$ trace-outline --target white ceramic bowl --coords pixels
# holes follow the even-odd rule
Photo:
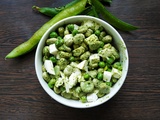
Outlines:
[[[88,108],[97,106],[109,100],[110,99],[119,91],[125,80],[127,75],[129,62],[128,53],[126,46],[122,38],[118,32],[110,25],[106,22],[100,19],[94,17],[81,15],[79,16],[75,16],[64,19],[58,22],[49,28],[43,36],[40,41],[37,48],[35,58],[35,68],[38,79],[40,83],[43,88],[48,94],[52,98],[62,104],[70,107],[77,108]],[[91,20],[96,22],[100,24],[105,28],[107,32],[113,36],[115,45],[118,50],[119,50],[120,56],[120,60],[122,63],[123,67],[122,76],[118,81],[111,89],[110,93],[101,98],[100,98],[95,102],[87,103],[83,103],[77,100],[71,100],[64,98],[61,96],[56,94],[53,90],[49,88],[47,84],[42,77],[42,50],[45,44],[45,42],[48,37],[50,32],[54,30],[59,26],[61,26],[64,24],[74,23],[83,20]]]

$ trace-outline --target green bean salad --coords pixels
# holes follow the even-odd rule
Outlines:
[[[119,53],[113,43],[113,37],[109,34],[107,32],[102,26],[95,22],[91,20],[85,20],[79,23],[67,24],[59,27],[54,31],[50,32],[48,39],[47,39],[43,48],[43,56],[42,75],[43,79],[47,82],[48,86],[57,94],[63,97],[68,99],[79,100],[83,103],[89,102],[93,102],[102,97],[110,93],[110,88],[121,78],[122,74],[122,65],[120,62],[120,58]]]

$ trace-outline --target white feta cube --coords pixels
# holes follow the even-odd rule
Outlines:
[[[73,39],[73,35],[72,34],[68,34],[66,35],[65,35],[63,39],[64,39],[65,42],[71,39]]]
[[[46,70],[49,74],[55,75],[55,73],[52,61],[50,60],[45,60],[44,65],[44,66]]]
[[[75,73],[72,73],[69,78],[68,84],[69,86],[69,88],[71,88],[75,85],[76,85],[78,77],[77,76]]]
[[[112,72],[106,71],[104,71],[103,76],[103,80],[107,82],[110,82],[112,76]]]
[[[82,70],[88,71],[87,70],[88,66],[87,68],[88,62],[87,60],[84,60],[78,64],[77,67],[78,68]]]
[[[58,49],[57,49],[55,44],[51,44],[50,46],[49,44],[49,50],[50,54],[57,55]]]
[[[87,101],[90,102],[94,102],[98,99],[98,95],[97,97],[96,93],[91,93],[93,94],[88,94],[87,97]]]
[[[77,30],[78,30],[79,26],[76,24],[74,24],[74,29]]]

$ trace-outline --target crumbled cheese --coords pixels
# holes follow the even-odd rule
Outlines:
[[[112,75],[112,73],[108,71],[104,71],[103,76],[103,80],[109,82],[110,82]]]

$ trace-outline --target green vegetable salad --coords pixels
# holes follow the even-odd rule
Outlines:
[[[93,21],[89,20],[85,20],[80,23],[72,24],[68,24],[61,26],[54,31],[51,32],[47,40],[43,49],[43,64],[42,69],[43,73],[42,75],[43,79],[47,82],[49,87],[56,93],[68,99],[80,100],[83,103],[89,102],[93,102],[109,93],[110,93],[110,89],[120,78],[122,74],[122,66],[119,59],[120,57],[118,51],[113,44],[113,40],[112,36],[107,33],[103,27]]]

